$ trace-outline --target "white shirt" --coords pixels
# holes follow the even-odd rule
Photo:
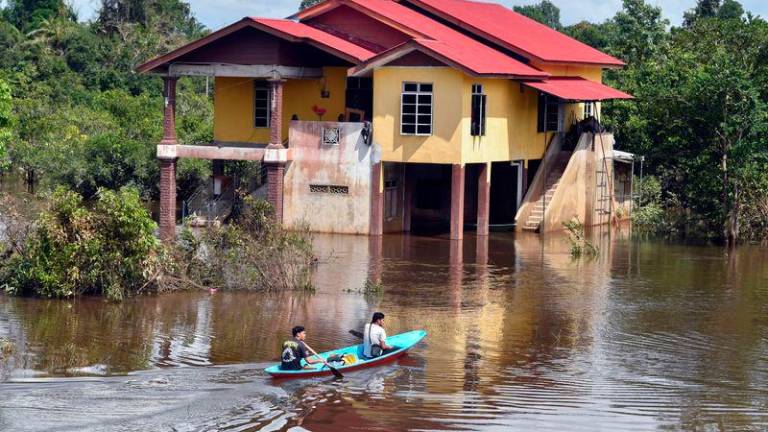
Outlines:
[[[376,324],[366,324],[364,330],[364,355],[370,358],[371,354],[371,345],[381,345],[386,339],[386,333],[384,328]]]

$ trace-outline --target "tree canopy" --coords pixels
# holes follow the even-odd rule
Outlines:
[[[552,28],[560,30],[563,27],[560,20],[560,9],[548,0],[542,0],[541,2],[533,5],[514,6],[513,10]]]

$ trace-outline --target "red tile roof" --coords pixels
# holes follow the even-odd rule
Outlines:
[[[335,0],[339,3],[348,4],[354,7],[371,13],[381,19],[401,25],[423,36],[412,41],[424,48],[443,57],[477,75],[484,75],[538,78],[544,79],[550,75],[545,73],[452,29],[424,15],[391,0]],[[392,50],[401,49],[403,47],[395,47],[390,50],[378,54],[376,58],[388,56]],[[373,57],[370,61],[376,61]]]
[[[526,85],[551,95],[570,101],[601,101],[615,99],[634,99],[631,95],[612,88],[603,84],[585,79],[580,77],[551,77],[545,81],[525,82]]]
[[[589,46],[505,7],[499,4],[465,0],[407,0],[407,1],[458,25],[477,35],[495,42],[527,57],[537,59],[545,62],[589,64],[605,66],[624,66],[622,61]]]
[[[360,61],[364,61],[374,56],[375,53],[339,37],[307,25],[294,21],[283,19],[271,19],[255,17],[250,17],[252,21],[275,30],[283,34],[312,43],[320,44],[323,48],[327,48],[353,57]]]

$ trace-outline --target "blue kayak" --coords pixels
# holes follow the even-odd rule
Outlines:
[[[396,348],[395,350],[382,356],[367,360],[363,355],[363,344],[356,345],[318,354],[326,359],[330,356],[337,355],[355,359],[352,363],[341,365],[331,364],[340,371],[349,371],[376,366],[393,361],[403,356],[411,348],[424,338],[428,334],[423,330],[416,330],[387,337],[386,343]],[[264,370],[274,378],[302,378],[329,375],[333,374],[324,363],[316,363],[299,370],[281,370],[279,364],[268,367]],[[303,359],[302,365],[307,366]]]

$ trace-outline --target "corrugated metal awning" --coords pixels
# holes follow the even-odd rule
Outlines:
[[[536,89],[548,94],[568,101],[589,102],[596,102],[617,99],[633,99],[633,96],[600,83],[592,81],[579,77],[552,77],[543,81],[527,81],[523,83],[528,86]]]

